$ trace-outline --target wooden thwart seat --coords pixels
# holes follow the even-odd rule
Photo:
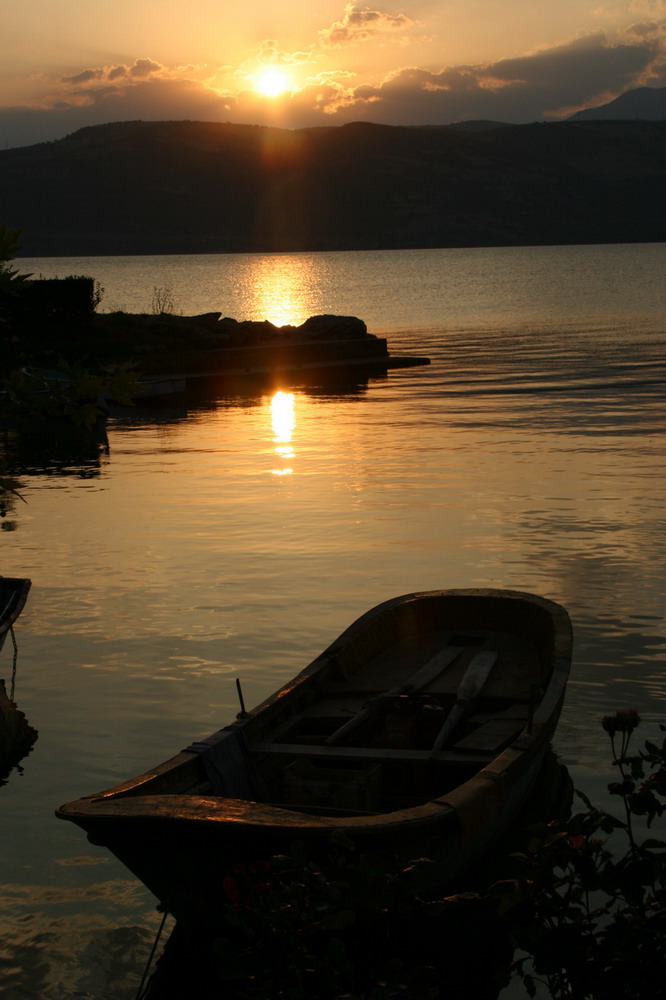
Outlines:
[[[459,740],[453,745],[452,749],[463,752],[470,751],[494,754],[504,746],[508,745],[524,726],[524,723],[516,720],[502,719],[490,720],[485,724]]]
[[[438,752],[434,754],[429,750],[413,750],[386,748],[372,748],[332,745],[314,745],[262,742],[252,745],[251,754],[281,755],[285,757],[305,757],[314,760],[357,760],[383,762],[422,762],[476,764],[480,766],[487,760],[491,760],[494,754],[479,752],[459,751],[455,748]]]
[[[451,748],[457,751],[466,752],[470,751],[496,753],[510,742],[524,728],[528,721],[528,713],[526,704],[514,703],[499,713],[495,713],[479,720],[480,724],[469,733],[453,743]],[[474,724],[475,720],[473,716],[469,721]]]

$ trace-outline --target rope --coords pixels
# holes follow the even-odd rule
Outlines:
[[[168,914],[168,910],[165,910],[148,958],[136,996],[135,1000],[143,1000],[147,995],[146,989],[148,985],[147,980],[149,971],[163,931]]]
[[[9,631],[12,639],[13,647],[13,655],[12,674],[10,692],[10,700],[14,702],[16,673],[17,667],[18,649],[13,626],[10,626]]]

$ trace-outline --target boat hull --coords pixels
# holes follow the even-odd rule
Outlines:
[[[420,858],[430,858],[426,882],[415,887],[422,895],[433,898],[452,886],[486,857],[490,848],[510,829],[539,777],[546,751],[545,746],[480,776],[459,795],[421,810],[419,816],[397,815],[377,825],[348,828],[336,823],[277,824],[272,814],[262,823],[260,811],[226,808],[223,815],[215,819],[217,803],[204,796],[183,803],[180,796],[161,796],[162,816],[156,810],[147,815],[138,801],[135,819],[123,809],[115,830],[113,807],[108,810],[103,828],[94,822],[87,829],[90,842],[108,848],[180,922],[191,924],[208,924],[221,905],[223,879],[240,863],[248,867],[276,856],[305,852],[312,861],[323,861],[335,843],[335,834],[343,834],[360,852],[383,856],[388,870]]]
[[[512,591],[460,590],[411,594],[388,601],[362,616],[292,681],[242,719],[149,772],[112,789],[62,806],[57,814],[82,826],[92,842],[106,846],[181,920],[194,922],[220,905],[222,879],[235,863],[265,860],[301,844],[313,856],[323,856],[337,833],[364,851],[380,852],[402,861],[425,856],[434,860],[429,869],[430,891],[439,891],[479,861],[512,823],[535,784],[562,707],[571,659],[571,626],[565,610],[544,599]],[[401,648],[413,666],[438,659],[441,636],[478,645],[487,633],[500,651],[500,665],[477,700],[482,722],[455,745],[434,750],[428,745],[390,748],[358,731],[342,741],[336,734],[346,730],[319,709],[328,699],[343,698],[339,691],[374,685],[372,670],[390,686],[389,674],[398,668]],[[264,775],[271,789],[262,795],[213,793],[205,767],[207,754],[229,746],[239,734],[250,764]],[[379,767],[386,786],[382,808],[360,809],[358,801],[341,810],[332,781],[338,775],[348,786],[373,776]],[[456,685],[469,674],[469,657],[464,649],[461,657],[425,684],[426,698],[452,704]],[[301,783],[302,804],[277,799],[275,776],[293,772]],[[306,799],[312,776],[300,777],[302,763],[327,781],[328,806]],[[524,676],[509,654],[516,643],[532,657],[529,676]],[[515,732],[498,751],[482,749],[496,744],[498,721]],[[498,701],[521,705],[522,717],[505,708],[501,719],[486,707]],[[316,738],[301,731],[316,725],[333,729]],[[402,781],[408,790],[390,798]]]
[[[10,630],[24,608],[31,585],[31,580],[23,578],[0,577],[0,649],[1,649]]]

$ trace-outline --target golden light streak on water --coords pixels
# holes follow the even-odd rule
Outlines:
[[[281,459],[286,460],[294,457],[295,451],[291,444],[293,432],[295,427],[295,395],[279,390],[273,395],[270,406],[272,429],[275,436],[274,441],[277,445],[274,450]],[[273,475],[290,475],[294,470],[289,467],[271,470]]]
[[[310,288],[313,279],[311,264],[307,258],[274,256],[262,258],[254,284],[253,304],[249,307],[251,314],[268,320],[278,327],[289,325],[298,326],[311,315]]]

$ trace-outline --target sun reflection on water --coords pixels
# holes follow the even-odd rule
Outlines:
[[[312,285],[313,281],[313,266],[309,259],[296,256],[276,256],[263,258],[258,265],[258,273],[254,273],[252,301],[249,312],[258,318],[266,319],[278,327],[289,325],[298,326],[317,310],[314,306]]]
[[[289,393],[279,390],[273,395],[270,406],[272,429],[274,434],[275,452],[283,461],[293,458],[295,453],[291,443],[295,424],[295,397],[293,393]],[[293,471],[291,467],[285,467],[271,470],[273,475],[289,475]]]

